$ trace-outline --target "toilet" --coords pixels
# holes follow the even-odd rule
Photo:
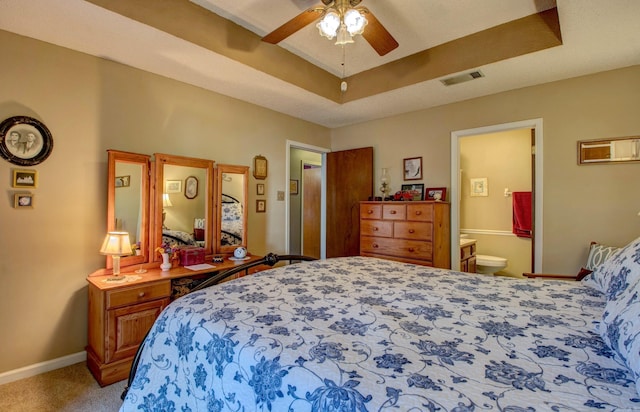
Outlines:
[[[489,275],[493,275],[497,272],[507,267],[508,261],[506,258],[499,257],[487,255],[476,255],[476,267],[477,273],[485,274]]]

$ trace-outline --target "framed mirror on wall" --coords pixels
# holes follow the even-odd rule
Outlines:
[[[218,207],[217,214],[217,220],[218,224],[216,232],[220,235],[217,240],[217,252],[223,254],[233,253],[234,249],[240,246],[247,247],[247,222],[248,214],[247,210],[249,166],[225,165],[218,165],[216,168],[216,199]]]
[[[214,240],[215,216],[213,212],[214,206],[214,161],[210,160],[155,153],[155,171],[154,218],[155,224],[152,230],[151,251],[165,243],[178,246],[193,246],[204,247],[206,256],[213,254]],[[159,254],[154,253],[153,260],[160,261]]]
[[[640,162],[640,136],[578,141],[578,165],[593,164],[620,163],[636,162]]]
[[[108,150],[108,176],[107,205],[107,232],[120,231],[127,232],[132,246],[133,254],[129,256],[121,256],[119,266],[124,267],[146,263],[150,261],[149,244],[148,238],[150,219],[150,156],[146,155],[113,150]],[[113,269],[113,261],[111,256],[107,256],[106,269]]]

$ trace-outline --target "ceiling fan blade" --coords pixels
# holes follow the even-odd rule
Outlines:
[[[262,38],[262,41],[273,44],[276,44],[308,25],[320,17],[324,9],[320,8],[312,8],[305,11],[279,27]]]
[[[393,37],[372,13],[367,10],[366,18],[368,22],[362,35],[367,41],[376,51],[381,56],[385,55],[398,47],[398,42]]]

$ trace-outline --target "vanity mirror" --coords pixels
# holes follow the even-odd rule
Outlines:
[[[118,231],[128,232],[134,254],[130,256],[122,256],[120,260],[120,266],[124,267],[149,262],[148,236],[149,230],[149,191],[150,181],[149,176],[150,156],[113,150],[108,150],[108,186],[107,209],[107,232]],[[110,270],[113,266],[112,257],[107,255],[106,267]]]
[[[214,238],[212,229],[216,227],[213,210],[214,178],[214,161],[210,160],[163,154],[154,154],[155,160],[155,176],[156,180],[154,202],[154,217],[155,223],[152,233],[152,251],[165,242],[179,246],[195,246],[204,247],[206,256],[213,253]],[[159,254],[153,253],[153,260],[160,260]],[[197,183],[197,190],[193,189]]]
[[[240,246],[247,247],[247,217],[248,181],[249,167],[245,166],[225,165],[218,165],[216,169],[217,182],[216,189],[216,197],[218,206],[217,219],[218,224],[216,232],[220,234],[217,240],[217,252],[224,254],[233,253],[234,249]]]
[[[615,138],[594,140],[578,141],[578,162],[580,165],[587,164],[591,164],[635,162],[640,162],[640,136],[632,136],[634,137]]]

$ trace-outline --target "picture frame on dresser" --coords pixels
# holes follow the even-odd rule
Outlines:
[[[411,197],[410,196],[410,200],[415,201],[419,201],[423,200],[424,188],[424,184],[402,184],[401,189],[402,193],[409,193]]]
[[[425,200],[446,201],[446,193],[447,189],[444,187],[440,187],[436,188],[427,188],[425,191]]]

